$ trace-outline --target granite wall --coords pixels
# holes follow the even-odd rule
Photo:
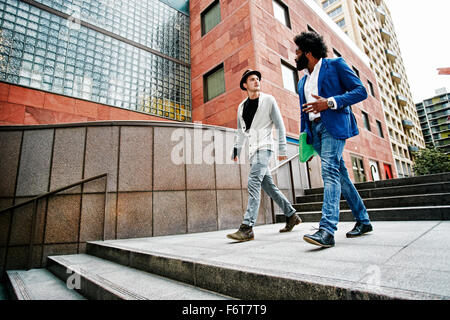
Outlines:
[[[61,192],[38,202],[36,231],[33,250],[33,267],[43,266],[48,255],[84,252],[86,241],[109,239],[149,237],[237,228],[241,223],[248,199],[247,178],[249,170],[248,155],[244,153],[238,164],[230,160],[234,134],[234,130],[221,127],[141,121],[116,121],[73,124],[29,126],[0,126],[0,210],[42,194],[100,174],[108,173],[107,181],[103,178]],[[7,269],[24,268],[28,257],[33,204],[16,209],[13,216]],[[12,213],[3,211],[0,215],[0,259],[3,266],[9,224]],[[308,184],[305,166],[297,161],[293,167],[297,195],[301,195]],[[274,179],[284,193],[293,201],[287,165],[274,174]],[[270,199],[263,193],[257,224],[273,223]],[[297,146],[291,143],[288,147],[289,156],[297,153]]]

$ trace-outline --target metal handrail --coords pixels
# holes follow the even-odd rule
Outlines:
[[[67,186],[59,188],[49,192],[40,195],[21,203],[12,206],[5,209],[0,210],[0,215],[1,213],[16,209],[20,207],[41,199],[56,193],[70,189],[78,185],[92,181],[103,177],[107,176],[107,173],[85,179]]]
[[[76,186],[102,178],[106,177],[105,186],[105,192],[104,207],[105,211],[103,217],[103,230],[102,237],[105,241],[105,225],[107,202],[107,190],[108,174],[104,173],[90,178],[84,179],[66,186],[54,190],[40,195],[33,198],[24,202],[17,204],[5,209],[0,210],[0,214],[11,211],[11,214],[8,229],[7,240],[5,248],[5,254],[3,264],[2,272],[6,271],[8,255],[10,245],[14,210],[20,207],[24,206],[28,204],[33,203],[33,213],[31,225],[31,233],[30,240],[27,263],[28,270],[32,268],[32,255],[34,243],[34,239],[36,230],[37,216],[37,204],[40,199],[48,198],[48,197],[60,192],[70,189]],[[45,233],[46,225],[44,225],[44,235]],[[41,260],[42,260],[43,253],[42,251]],[[44,220],[46,221],[46,216]]]
[[[299,156],[299,153],[297,153],[297,154],[286,160],[275,167],[271,169],[270,168],[270,173],[271,173],[277,170],[281,167],[285,165],[293,160]]]
[[[292,162],[294,159],[298,159],[299,153],[297,153],[297,154],[293,156],[271,169],[269,169],[270,173],[272,173],[276,171],[287,164],[289,165],[289,171],[291,188],[293,200],[295,203],[296,199],[295,190],[293,175],[292,166]],[[276,223],[275,213],[273,200],[274,199],[270,198],[271,203],[272,219],[273,223]]]

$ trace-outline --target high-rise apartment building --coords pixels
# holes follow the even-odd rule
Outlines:
[[[412,176],[413,155],[410,151],[425,147],[424,141],[417,112],[412,97],[392,19],[390,15],[389,10],[383,0],[315,0],[326,12],[369,58],[371,68],[375,73],[382,103],[392,149],[399,177]],[[369,90],[376,84],[368,83]]]
[[[437,149],[450,155],[450,92],[449,94],[445,88],[441,90],[436,90],[436,96],[425,100],[423,102],[416,104],[417,111],[419,115],[420,122],[426,145],[436,147]]]

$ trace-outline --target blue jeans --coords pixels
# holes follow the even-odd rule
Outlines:
[[[322,176],[324,184],[324,191],[322,211],[322,218],[319,225],[319,229],[323,229],[333,235],[337,229],[337,225],[339,221],[339,213],[341,192],[346,200],[357,222],[364,224],[370,224],[369,216],[361,198],[355,187],[350,179],[342,156],[346,140],[335,139],[326,129],[322,122],[318,122],[312,122],[312,126],[313,146],[321,158]]]
[[[243,224],[253,226],[257,219],[260,203],[260,198],[261,188],[267,193],[282,210],[287,217],[292,216],[296,211],[289,201],[277,187],[274,183],[268,167],[272,151],[270,150],[263,149],[257,151],[250,159],[250,163],[251,165],[248,180],[248,189],[249,195],[247,209],[244,215],[244,219]]]

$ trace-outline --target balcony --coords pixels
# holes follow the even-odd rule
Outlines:
[[[435,141],[435,146],[438,147],[442,147],[449,146],[450,144],[450,139],[448,138],[444,138],[446,139],[440,139],[439,141]]]
[[[409,151],[412,152],[418,152],[419,150],[419,148],[418,147],[413,145],[409,145],[408,148]]]
[[[446,131],[449,131],[450,129],[450,122],[449,124],[445,124],[438,127],[436,127],[432,128],[432,132],[434,133],[438,133]]]
[[[412,120],[408,119],[403,119],[402,122],[404,128],[406,129],[410,129],[414,127],[414,124]]]
[[[386,49],[385,52],[386,55],[388,60],[392,63],[397,59],[397,56],[392,50]]]
[[[377,7],[375,11],[377,18],[380,20],[381,24],[385,24],[386,18],[386,14],[382,7]]]
[[[381,28],[380,30],[381,36],[384,41],[388,42],[390,41],[392,36],[390,32],[385,29]]]
[[[408,101],[407,100],[404,96],[400,95],[397,95],[396,98],[397,101],[400,106],[404,106],[406,105]]]

